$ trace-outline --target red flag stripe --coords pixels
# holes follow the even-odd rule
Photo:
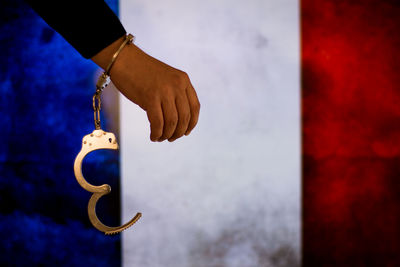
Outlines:
[[[303,128],[303,266],[400,266],[400,71],[400,5],[398,1],[329,1],[303,0],[301,4],[302,20],[302,82]]]

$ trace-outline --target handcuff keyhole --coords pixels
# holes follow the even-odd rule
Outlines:
[[[109,138],[109,142],[112,143],[112,138]]]

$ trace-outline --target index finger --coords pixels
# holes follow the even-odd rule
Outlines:
[[[185,135],[189,135],[190,133],[196,125],[198,121],[200,109],[200,103],[198,99],[197,94],[191,83],[189,81],[189,85],[186,90],[186,93],[188,100],[190,108],[191,115],[190,120],[187,131],[186,130]]]
[[[149,105],[149,107],[147,111],[147,116],[150,123],[150,127],[151,131],[150,137],[151,141],[155,142],[156,141],[160,138],[163,132],[164,120],[162,111],[161,104],[160,102],[154,102],[153,105]]]

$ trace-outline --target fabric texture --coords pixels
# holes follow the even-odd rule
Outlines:
[[[88,59],[92,57],[122,36],[127,33],[116,15],[104,1],[100,0],[87,0],[83,1],[73,0],[48,1],[44,0],[25,0],[47,23],[50,26],[59,33],[84,57]]]

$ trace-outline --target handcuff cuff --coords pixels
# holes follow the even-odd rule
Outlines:
[[[82,147],[75,159],[74,164],[74,174],[79,184],[86,190],[93,193],[88,204],[88,213],[89,219],[93,226],[100,231],[105,233],[106,235],[119,233],[131,226],[140,219],[142,213],[138,213],[129,221],[121,226],[113,227],[104,225],[98,218],[96,214],[96,205],[98,200],[103,196],[111,192],[111,187],[107,184],[96,186],[91,184],[86,181],[82,173],[82,162],[85,156],[94,150],[107,149],[118,150],[118,144],[115,136],[113,133],[104,131],[101,128],[100,118],[101,102],[101,94],[103,90],[110,82],[110,70],[119,54],[126,45],[132,43],[134,39],[133,35],[128,34],[119,48],[114,54],[111,61],[106,69],[99,78],[96,84],[96,91],[93,96],[94,124],[96,129],[91,133],[84,136],[82,140]]]

